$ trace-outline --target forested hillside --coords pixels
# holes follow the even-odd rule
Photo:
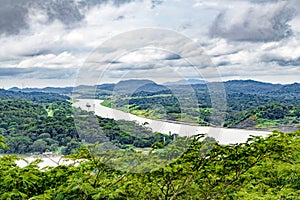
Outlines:
[[[41,104],[26,100],[20,99],[0,99],[0,118],[1,122],[0,127],[0,134],[6,138],[7,143],[10,148],[6,153],[15,153],[20,154],[27,153],[51,151],[56,151],[60,148],[76,143],[80,141],[73,122],[71,107],[67,102],[63,102],[46,104]],[[74,146],[79,147],[79,144]]]
[[[46,101],[52,102],[57,99],[61,100],[58,94],[74,95],[80,98],[95,98],[107,100],[103,105],[126,111],[139,116],[155,119],[162,119],[187,122],[202,125],[221,125],[214,122],[214,117],[212,114],[215,110],[211,102],[211,96],[209,88],[220,88],[224,87],[224,91],[213,91],[226,94],[226,99],[222,100],[226,105],[226,110],[222,111],[222,126],[227,127],[235,127],[251,129],[264,129],[273,130],[288,126],[288,130],[294,130],[296,126],[300,124],[299,115],[296,114],[299,112],[300,94],[300,84],[296,83],[286,85],[266,83],[249,80],[242,81],[238,80],[229,81],[221,83],[214,83],[198,82],[194,81],[189,84],[185,82],[177,82],[160,85],[148,80],[128,80],[113,84],[105,84],[93,86],[83,86],[60,88],[53,88],[49,87],[41,89],[31,88],[26,88],[22,90],[17,88],[12,88],[11,91],[17,91],[23,95],[20,91],[24,91],[28,94],[35,94],[30,97],[25,97],[30,100],[39,101],[44,101],[43,96],[44,92],[53,92],[57,94],[51,94],[52,97]],[[279,113],[277,119],[259,114],[257,112],[264,112],[260,109],[265,109],[265,112],[271,112],[275,115],[274,110],[270,109],[274,104],[286,111]],[[11,94],[11,92],[2,90],[2,93]],[[196,106],[194,100],[198,102]],[[285,112],[285,116],[280,115]],[[286,108],[291,109],[289,112]],[[179,102],[178,96],[181,98]]]
[[[16,163],[19,157],[12,155],[0,156],[0,199],[100,199],[256,199],[300,199],[300,131],[284,133],[278,131],[266,138],[253,137],[244,143],[228,145],[219,145],[212,139],[198,135],[190,138],[180,137],[173,141],[173,136],[154,133],[143,125],[124,120],[118,121],[94,116],[92,112],[88,112],[72,108],[69,98],[56,94],[11,92],[3,91],[0,100],[0,152],[9,154],[40,153],[47,151],[66,154],[69,159],[80,161],[79,165],[48,167],[41,170],[38,166],[38,160],[21,169]],[[258,128],[275,127],[288,124],[296,127],[299,122],[299,102],[297,90],[292,86],[278,96],[274,95],[272,90],[267,96],[264,91],[260,95],[257,90],[240,93],[228,92],[227,126]],[[151,92],[141,91],[129,97],[122,97],[103,102],[107,106],[119,105],[121,109],[125,108],[136,114],[151,117],[178,119],[185,115],[186,120],[202,119],[197,122],[204,124],[210,122],[210,113],[214,111],[207,95],[206,85],[197,85],[198,110],[192,110],[181,106],[168,90]],[[163,105],[159,108],[148,109],[153,103]],[[147,148],[146,152],[136,147]],[[270,85],[264,86],[269,90]],[[180,92],[184,89],[179,87]],[[201,112],[199,117],[197,111]]]
[[[53,103],[58,102],[65,101],[70,99],[70,97],[58,94],[59,93],[54,93],[36,92],[23,92],[19,91],[17,92],[1,89],[0,90],[0,97],[7,98],[20,99],[24,99],[36,102],[43,103]]]
[[[116,94],[110,96],[106,96],[101,99],[106,99],[103,105],[126,111],[143,117],[157,119],[162,119],[187,122],[202,125],[210,125],[221,126],[214,119],[215,108],[211,101],[211,96],[214,92],[214,96],[226,94],[222,102],[225,108],[221,111],[216,111],[222,115],[222,126],[227,127],[234,127],[254,129],[264,129],[273,130],[285,126],[289,126],[293,129],[300,124],[299,112],[300,94],[300,84],[296,84],[284,85],[258,82],[250,80],[244,81],[230,81],[222,83],[212,83],[189,85],[168,85],[166,90],[151,92],[143,90],[137,90],[129,96]],[[212,92],[209,88],[217,88],[218,90]],[[96,94],[97,97],[101,98],[101,95]],[[268,115],[261,113],[270,113]],[[224,91],[220,91],[223,87]]]
[[[66,101],[67,97],[44,93],[21,93],[7,92],[10,96],[0,97],[0,136],[4,136],[9,149],[7,150],[0,150],[0,152],[21,154],[30,153],[41,153],[46,151],[50,151],[64,154],[68,154],[77,149],[82,145],[87,143],[92,144],[96,142],[111,143],[119,148],[142,147],[151,147],[154,143],[164,141],[168,142],[172,137],[160,134],[155,134],[146,128],[133,122],[123,120],[119,121],[94,116],[93,113],[74,109],[70,103]],[[76,125],[74,122],[74,113],[77,117]],[[31,100],[38,99],[34,102]]]

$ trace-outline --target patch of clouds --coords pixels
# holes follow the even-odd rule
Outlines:
[[[300,51],[299,36],[295,36],[279,41],[275,41],[266,43],[240,42],[232,42],[221,38],[212,40],[215,41],[207,46],[207,54],[211,56],[212,61],[217,67],[220,70],[222,77],[230,77],[234,78],[239,77],[238,79],[256,77],[270,77],[266,80],[276,80],[271,77],[282,75],[282,80],[284,83],[291,82],[295,82],[299,80],[300,74],[299,68],[300,64]],[[291,79],[284,79],[285,76],[291,76]],[[294,78],[298,75],[298,78]]]
[[[50,69],[48,68],[34,67],[30,67],[28,68],[0,68],[0,77],[4,78],[11,77],[22,79],[34,78],[35,79],[68,79],[73,78],[76,74],[76,69],[70,69],[54,68]]]
[[[33,57],[27,58],[21,61],[17,66],[19,68],[39,67],[51,68],[54,69],[58,67],[63,68],[70,68],[74,67],[74,63],[80,62],[77,60],[79,59],[67,52],[64,52],[58,55],[50,54],[45,55],[41,55]]]
[[[167,68],[181,75],[183,77],[190,76],[189,73],[198,74],[193,68],[202,69],[210,65],[209,60],[200,47],[192,40],[182,35],[169,30],[153,29],[143,29],[141,30],[136,30],[125,33],[112,38],[104,43],[90,55],[86,61],[84,66],[80,71],[80,75],[77,80],[82,84],[86,81],[94,81],[95,85],[100,76],[102,81],[112,78],[122,77],[122,74],[129,74],[131,78],[143,76],[156,80],[158,77],[162,78],[164,75],[166,79],[171,78],[171,73],[161,74],[163,68]],[[184,68],[188,68],[190,69],[181,70]],[[155,76],[148,77],[153,74]]]
[[[289,74],[297,74],[298,61],[300,53],[299,43],[300,22],[298,0],[282,1],[218,0],[210,1],[196,0],[192,2],[185,1],[115,0],[100,1],[96,0],[68,0],[63,2],[56,0],[29,0],[25,3],[13,4],[14,1],[0,0],[16,8],[5,8],[15,14],[14,9],[19,9],[19,14],[13,19],[0,7],[0,23],[5,25],[0,27],[0,57],[2,78],[10,78],[14,76],[25,79],[36,76],[43,79],[59,77],[74,78],[74,73],[82,67],[88,75],[98,78],[109,64],[111,71],[105,71],[107,79],[125,76],[132,77],[152,76],[156,80],[171,79],[175,72],[182,76],[195,78],[200,74],[207,78],[218,76],[217,69],[221,71],[224,77],[253,76],[263,74],[280,74],[283,69]],[[126,34],[127,37],[115,38],[119,34],[150,27],[154,29],[167,28],[172,34],[159,35],[154,32],[137,35]],[[189,37],[194,43],[176,39],[175,33]],[[194,44],[198,44],[201,51],[195,50]],[[196,67],[190,63],[195,61],[200,64]],[[12,70],[11,77],[7,76],[10,68]],[[48,75],[42,76],[43,68]]]
[[[1,7],[0,10],[0,34],[4,34],[9,35],[14,34],[18,34],[24,30],[29,28],[30,24],[28,23],[28,19],[31,11],[36,11],[45,13],[47,21],[45,22],[50,23],[56,20],[60,21],[67,26],[72,25],[82,20],[84,17],[79,11],[77,7],[72,0],[61,1],[51,0],[25,0],[27,1],[19,0],[0,0]]]
[[[16,58],[26,56],[32,56],[36,55],[47,54],[51,52],[60,52],[64,48],[66,48],[62,45],[61,34],[66,33],[61,23],[55,22],[48,26],[44,26],[42,27],[38,26],[32,29],[32,35],[20,35],[16,36],[4,37],[0,38],[0,40],[2,47],[0,50],[0,58]],[[33,31],[33,29],[37,30],[39,31]]]
[[[299,68],[300,64],[300,58],[299,58],[292,60],[288,60],[284,58],[272,58],[274,57],[268,58],[267,57],[263,60],[267,62],[272,62],[276,63],[281,66],[298,66]]]
[[[25,0],[27,1],[19,0],[0,0],[1,7],[0,10],[0,34],[4,34],[9,35],[14,34],[18,34],[24,30],[29,28],[30,24],[28,20],[32,12],[38,12],[43,13],[43,17],[41,22],[46,23],[51,23],[55,21],[59,21],[64,24],[68,28],[73,28],[77,26],[85,19],[85,15],[88,10],[96,6],[110,4],[114,6],[119,7],[127,3],[133,2],[130,0],[68,0]]]
[[[222,11],[220,13],[216,18],[212,26],[211,27],[210,32],[212,37],[219,37],[235,41],[267,42],[274,41],[278,41],[291,36],[293,32],[289,23],[296,15],[296,11],[288,2],[284,1],[280,1],[280,2],[264,4],[251,4],[248,2],[235,2],[236,5],[230,6]]]
[[[28,27],[28,25],[26,22],[27,9],[23,8],[21,2],[6,0],[1,0],[0,3],[1,4],[0,11],[0,36],[1,34],[5,34],[9,35],[12,34],[16,34],[20,32],[20,30]]]
[[[181,58],[179,55],[168,52],[161,51],[156,49],[142,49],[142,50],[131,52],[128,54],[124,56],[119,59],[119,62],[132,63],[140,63],[151,62],[155,62],[163,60],[176,60]]]
[[[145,71],[153,70],[153,69],[157,69],[157,65],[153,64],[149,64],[145,63],[146,64],[138,64],[140,65],[134,64],[130,64],[126,65],[126,64],[117,65],[110,68],[114,70],[112,71],[121,71],[119,72],[128,71],[144,71],[143,73],[145,73]]]
[[[200,1],[196,1],[193,5],[193,7],[197,8],[208,7],[212,8],[214,7],[218,7],[219,3],[216,1],[212,1],[198,0]]]

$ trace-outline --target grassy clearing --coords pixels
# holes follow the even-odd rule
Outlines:
[[[110,108],[112,108],[112,103],[110,102],[112,101],[107,100],[103,101],[100,105]]]
[[[257,123],[256,128],[260,129],[271,128],[275,128],[279,126],[286,125],[290,125],[297,124],[298,122],[297,118],[293,117],[285,117],[284,119],[272,120],[262,118],[258,118],[257,121],[258,125]]]
[[[53,117],[54,115],[54,110],[50,109],[46,109],[47,113],[48,118],[49,117]]]

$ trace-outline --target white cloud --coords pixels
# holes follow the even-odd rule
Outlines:
[[[19,68],[41,67],[50,68],[73,68],[77,65],[75,64],[82,62],[81,60],[75,57],[69,53],[68,52],[64,52],[58,55],[52,54],[42,55],[30,58],[25,59],[20,62],[17,66]]]
[[[37,7],[30,10],[26,19],[29,27],[18,34],[0,36],[0,68],[35,69],[33,67],[51,69],[70,69],[73,73],[75,68],[79,69],[83,64],[93,66],[88,71],[97,68],[98,72],[104,69],[111,61],[114,68],[107,77],[114,77],[119,76],[126,72],[133,76],[145,76],[145,71],[150,70],[148,74],[159,80],[173,77],[160,74],[169,72],[163,68],[169,68],[187,76],[199,73],[185,68],[192,68],[188,61],[201,63],[196,69],[208,77],[219,76],[212,71],[218,67],[224,76],[229,77],[245,76],[260,77],[262,73],[274,76],[278,74],[300,76],[297,64],[300,57],[300,41],[299,37],[300,27],[300,20],[299,15],[289,21],[291,17],[288,12],[292,5],[297,5],[299,1],[283,2],[265,1],[258,4],[253,1],[240,0],[188,1],[164,1],[153,8],[152,1],[145,0],[143,1],[134,1],[117,6],[111,3],[91,5],[80,10],[84,17],[83,19],[78,15],[78,22],[71,26],[57,13],[51,13],[56,16],[50,20],[51,15],[47,14]],[[136,30],[142,28],[161,28],[170,30],[170,35],[157,35],[153,32],[145,32],[146,35],[127,35],[122,38],[114,38],[119,34]],[[217,25],[213,23],[219,13],[224,13],[221,17],[225,24],[218,26],[217,38],[210,38],[208,34],[210,26]],[[196,50],[192,43],[176,39],[176,34],[184,35],[197,43],[202,51]],[[291,29],[294,35],[284,38],[284,31]],[[209,69],[209,58],[217,67]],[[273,32],[271,25],[279,25],[276,29],[278,33]],[[72,7],[73,12],[77,13],[76,8]],[[274,19],[275,24],[269,23]]]
[[[284,1],[273,3],[269,3],[268,5],[262,4],[255,4],[247,2],[236,2],[233,4],[229,4],[227,8],[219,14],[211,28],[211,32],[212,36],[217,37],[223,37],[229,40],[240,41],[265,42],[274,41],[278,41],[284,38],[288,37],[292,35],[292,29],[288,23],[295,17],[295,10],[289,3]]]
[[[119,62],[128,63],[143,63],[159,61],[166,60],[170,59],[170,61],[173,57],[175,60],[177,55],[175,55],[173,54],[168,52],[162,51],[155,49],[146,48],[138,51],[130,52],[129,54],[122,56],[119,60]]]

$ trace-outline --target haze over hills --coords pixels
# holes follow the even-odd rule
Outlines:
[[[34,88],[26,88],[22,89],[17,87],[10,88],[9,91],[13,91],[18,92],[18,91],[27,92],[39,92],[56,93],[61,94],[70,95],[74,92],[77,92],[86,90],[90,90],[107,91],[124,94],[131,94],[141,92],[153,93],[157,92],[166,91],[175,86],[191,85],[195,88],[201,89],[202,88],[206,88],[206,84],[215,84],[215,82],[205,82],[205,81],[196,79],[182,80],[174,82],[167,82],[163,84],[158,84],[151,80],[145,80],[131,79],[129,80],[124,80],[117,83],[104,84],[91,86],[87,85],[82,85],[74,87],[56,87]],[[300,89],[300,83],[286,84],[277,84],[262,82],[251,80],[231,80],[223,82],[226,92],[233,92],[251,94],[257,94],[261,93],[268,94],[274,94],[299,93]]]

